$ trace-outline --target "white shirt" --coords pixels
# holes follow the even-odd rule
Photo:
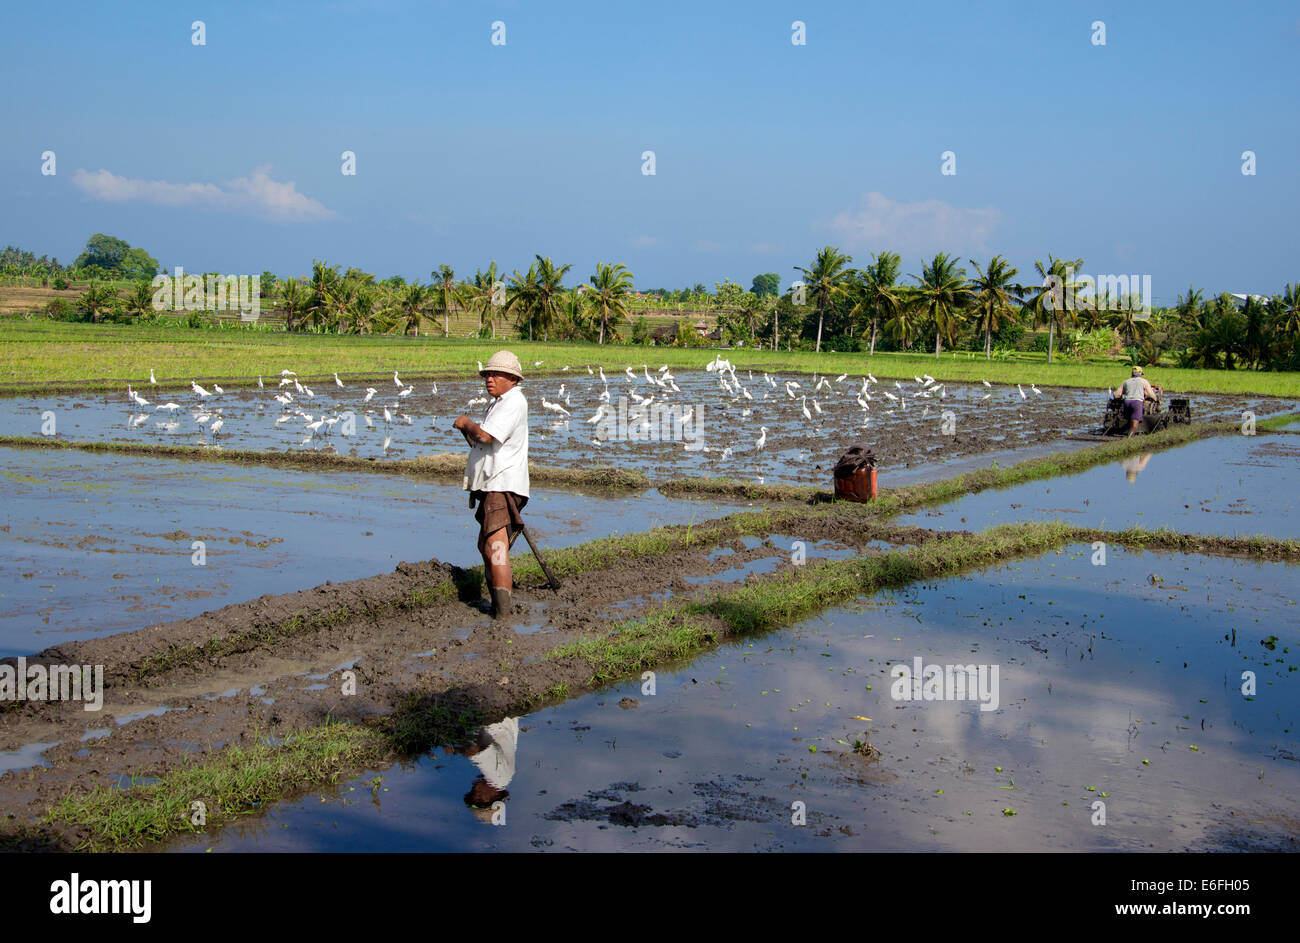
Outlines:
[[[499,723],[490,725],[479,734],[479,742],[483,749],[471,757],[472,762],[478,767],[485,780],[496,789],[505,789],[512,779],[515,771],[515,759],[519,729],[517,718],[508,717]]]
[[[528,405],[520,387],[516,386],[490,403],[480,427],[496,441],[489,444],[474,442],[468,455],[464,487],[470,491],[509,491],[524,497],[529,497],[528,446]]]

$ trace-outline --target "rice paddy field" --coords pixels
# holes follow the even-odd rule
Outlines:
[[[522,541],[513,547],[515,612],[504,622],[489,618],[474,521],[461,486],[465,447],[451,420],[487,406],[476,364],[497,349],[489,344],[243,335],[195,340],[171,332],[17,322],[0,325],[1,654],[6,665],[102,665],[102,704],[12,699],[0,711],[0,834],[9,849],[199,851],[1153,851],[1294,850],[1300,835],[1300,700],[1297,673],[1297,388],[1294,376],[1151,370],[1148,375],[1192,403],[1192,423],[1130,440],[1096,435],[1115,366],[897,357],[515,345],[525,367],[534,491],[524,514],[558,590]],[[831,500],[834,463],[851,444],[873,449],[881,493],[867,504]],[[198,800],[207,812],[202,825],[181,813]]]

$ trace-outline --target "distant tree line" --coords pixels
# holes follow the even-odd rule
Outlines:
[[[905,350],[940,354],[945,347],[984,352],[985,357],[1006,356],[1032,332],[1051,362],[1058,354],[1124,356],[1136,364],[1159,364],[1166,358],[1188,367],[1300,370],[1300,283],[1267,297],[1206,296],[1193,286],[1171,307],[1143,312],[1136,296],[1078,295],[1083,260],[1048,257],[1037,262],[1027,284],[1001,255],[965,266],[945,252],[921,262],[919,272],[903,276],[901,256],[891,251],[877,252],[863,268],[852,268],[852,256],[826,245],[807,267],[794,265],[795,283],[782,293],[778,273],[756,274],[748,291],[731,280],[679,289],[633,290],[633,275],[624,264],[599,262],[583,284],[564,286],[574,267],[537,254],[525,272],[504,273],[495,262],[462,279],[445,263],[432,270],[428,282],[395,276],[380,279],[361,270],[314,261],[310,276],[282,279],[267,271],[261,275],[262,307],[282,310],[287,331],[451,335],[451,321],[471,317],[480,338],[515,332],[530,339],[644,343],[695,344],[711,339],[729,344],[845,351]],[[11,246],[0,253],[0,275],[89,273],[92,283],[74,305],[64,303],[50,314],[76,320],[125,320],[153,316],[149,281],[159,268],[152,256],[114,237],[96,233],[71,267]],[[653,331],[637,312],[685,306],[687,317]],[[134,279],[135,288],[124,296],[98,279]],[[701,338],[694,319],[708,315],[716,326],[710,338]]]

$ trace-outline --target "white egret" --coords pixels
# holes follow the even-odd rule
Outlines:
[[[370,402],[373,397],[377,392],[375,388],[366,388],[366,395],[363,400],[364,404]]]
[[[1027,396],[1020,384],[1017,384],[1017,388],[1022,399],[1027,399]]]
[[[387,451],[391,443],[391,436],[386,436],[382,446],[383,451]]]
[[[404,385],[400,380],[398,375],[398,371],[395,370],[393,380],[394,378],[394,383],[400,390]],[[480,372],[482,368],[480,361]]]
[[[987,388],[991,388],[991,384],[990,382],[986,380],[982,380],[983,385]]]
[[[216,394],[220,395],[224,395],[224,390],[218,385],[214,383],[213,389]]]
[[[219,418],[210,425],[209,429],[213,436],[214,440],[224,424],[224,420]]]
[[[263,379],[261,375],[259,375],[258,380],[258,386],[259,390],[264,390],[264,386]]]
[[[403,398],[413,393],[414,387],[412,386],[403,389],[397,394],[399,398]]]
[[[545,362],[540,360],[539,361],[535,361],[533,365],[535,368],[540,366]]]
[[[1038,395],[1042,395],[1042,391],[1037,388],[1035,384],[1031,383],[1031,389]]]
[[[156,381],[153,368],[150,368],[150,383],[156,385],[157,381]]]
[[[872,374],[868,373],[867,376],[870,380],[873,383],[877,383],[879,382]]]
[[[211,394],[192,380],[192,390],[199,395],[201,399],[210,396]]]
[[[338,375],[336,371],[334,374],[334,380],[336,384],[339,388],[344,388],[344,385]]]
[[[293,371],[285,369],[286,370],[282,370],[281,377],[289,377],[296,376],[296,373]]]
[[[805,395],[802,399],[802,403],[801,407],[802,413],[805,419],[810,422],[812,421],[812,416],[807,406],[807,398]]]
[[[761,452],[765,447],[768,429],[767,427],[763,426],[760,429],[761,433],[759,438],[756,441],[755,446],[756,450]]]
[[[168,403],[155,406],[155,411],[162,410],[162,411],[173,412],[181,407],[179,405],[173,402],[168,402]]]

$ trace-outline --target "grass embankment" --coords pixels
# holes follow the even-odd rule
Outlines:
[[[819,561],[755,579],[705,600],[667,604],[644,617],[620,623],[601,636],[575,640],[550,652],[550,660],[574,659],[590,674],[588,684],[596,686],[689,658],[729,640],[769,631],[861,596],[924,579],[942,578],[1093,540],[1142,549],[1267,555],[1270,559],[1300,561],[1300,541],[1263,538],[1214,538],[1138,529],[1116,532],[1072,527],[1059,523],[1005,525],[982,533],[942,536],[898,552],[845,560]],[[334,783],[363,769],[442,743],[458,742],[487,717],[450,691],[447,695],[412,696],[392,714],[367,725],[328,724],[294,731],[278,746],[262,741],[251,747],[231,746],[204,760],[163,775],[156,784],[70,793],[50,811],[46,824],[76,827],[86,836],[84,848],[119,851],[202,829],[191,824],[194,801],[203,801],[208,828],[310,788]],[[623,548],[663,548],[671,542],[664,536],[633,535]],[[512,714],[537,708],[545,697],[531,693],[509,709]],[[562,698],[570,693],[567,685],[552,685],[544,696]],[[705,538],[690,528],[678,539],[689,545]]]
[[[415,378],[473,378],[476,364],[504,346],[518,353],[527,377],[561,376],[560,367],[570,365],[569,375],[600,365],[610,374],[645,362],[681,370],[700,369],[720,353],[739,369],[861,375],[907,379],[927,373],[940,380],[1107,388],[1127,376],[1128,367],[1116,362],[1046,361],[1044,354],[1024,354],[1014,361],[987,361],[966,351],[946,352],[940,358],[902,353],[854,354],[634,346],[529,342],[515,339],[465,340],[428,337],[307,335],[244,331],[188,331],[144,325],[93,325],[34,320],[0,319],[0,395],[108,391],[145,383],[153,367],[162,389],[187,389],[191,379],[218,381],[235,389],[290,368],[310,383],[331,380],[335,371],[349,383],[389,379],[395,369]],[[1172,391],[1300,397],[1300,373],[1264,373],[1151,367],[1148,378]]]
[[[0,436],[0,447],[35,449],[73,450],[96,453],[228,463],[237,465],[276,467],[315,471],[367,472],[443,480],[461,481],[465,470],[466,454],[446,453],[397,460],[385,460],[317,451],[280,451],[216,448],[201,446],[98,441],[86,442],[38,436]],[[529,464],[531,482],[558,487],[643,490],[652,486],[652,482],[640,471],[607,466],[560,468]]]

